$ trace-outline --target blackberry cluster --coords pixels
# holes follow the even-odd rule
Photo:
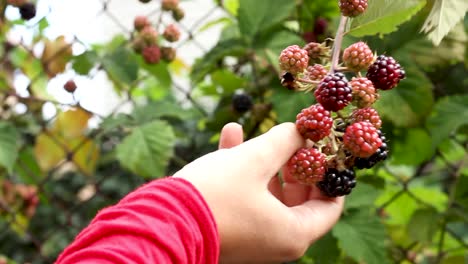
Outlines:
[[[320,189],[323,194],[329,197],[335,197],[342,196],[350,194],[352,190],[356,185],[355,173],[352,169],[347,169],[340,171],[334,168],[330,168],[325,172],[324,180],[317,183],[317,187]]]

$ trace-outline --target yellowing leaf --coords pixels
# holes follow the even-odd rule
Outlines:
[[[64,71],[65,67],[72,55],[72,51],[71,44],[67,43],[64,36],[60,36],[54,41],[46,40],[45,45],[44,51],[42,55],[41,61],[49,77],[53,77],[58,74]]]
[[[80,108],[79,108],[60,113],[58,115],[53,126],[52,131],[58,134],[65,139],[71,139],[76,138],[82,136],[87,128],[89,119],[92,117],[92,114]]]
[[[34,151],[39,167],[44,171],[48,171],[52,169],[60,162],[65,158],[66,154],[65,150],[60,146],[59,147],[58,142],[54,141],[50,136],[45,133],[42,133],[37,136]]]

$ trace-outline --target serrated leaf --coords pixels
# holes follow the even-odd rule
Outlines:
[[[379,263],[383,264],[388,262],[384,243],[385,239],[385,230],[383,225],[377,216],[369,214],[368,210],[353,210],[344,215],[332,230],[333,234],[338,240],[345,253],[350,256],[358,262],[373,263]]]
[[[377,189],[371,185],[361,182],[359,182],[356,187],[353,191],[351,195],[346,199],[345,206],[348,209],[354,208],[369,207],[373,206],[377,197],[379,196],[380,192],[381,191]]]
[[[340,254],[340,251],[338,247],[338,240],[329,233],[328,233],[312,245],[307,252],[306,255],[312,257],[314,263],[323,264],[333,264],[337,263],[338,258]]]
[[[9,123],[5,122],[0,122],[0,166],[5,168],[11,173],[14,165],[18,156],[18,140],[17,142],[18,136],[17,131],[15,127]]]
[[[238,18],[239,26],[242,35],[248,37],[250,41],[253,41],[255,35],[272,27],[280,23],[286,19],[294,9],[295,5],[295,1],[273,0],[258,0],[254,1],[250,0],[239,0]]]
[[[117,82],[121,82],[128,85],[132,84],[136,80],[138,76],[138,71],[139,65],[136,56],[129,50],[125,48],[119,48],[104,57],[102,61],[104,68],[112,80]]]
[[[390,33],[397,30],[398,26],[407,21],[427,4],[425,0],[373,0],[368,2],[368,8],[365,13],[351,20],[351,25],[348,33],[356,37],[360,37],[368,35],[385,34]]]
[[[201,82],[206,75],[218,69],[218,62],[223,59],[227,56],[234,56],[243,54],[246,50],[246,46],[243,40],[233,38],[235,39],[228,39],[220,42],[212,49],[207,53],[205,55],[202,59],[198,59],[195,63],[192,68],[191,77],[192,82],[197,83]]]
[[[430,113],[434,102],[432,90],[432,84],[425,74],[418,69],[414,65],[407,63],[401,64],[405,68],[408,77],[404,80],[395,88],[393,90],[380,92],[381,98],[375,105],[375,107],[383,118],[392,121],[393,124],[399,127],[410,127],[420,125]]]
[[[432,240],[438,228],[439,224],[438,220],[439,220],[440,216],[436,210],[432,209],[420,209],[415,212],[412,216],[410,221],[406,228],[409,235],[413,240],[423,243],[430,243]]]
[[[432,137],[433,146],[436,147],[445,139],[447,138],[460,127],[464,125],[468,124],[468,95],[463,96],[453,96],[444,98],[440,100],[436,105],[431,115],[427,121],[427,126],[429,130]]]
[[[428,37],[435,45],[439,45],[442,40],[452,29],[459,22],[464,18],[468,10],[468,1],[464,0],[435,0],[435,2],[430,13],[427,18],[421,30],[421,32],[428,33]]]
[[[143,177],[148,178],[152,178],[163,177],[165,173],[165,169],[169,160],[172,155],[175,141],[175,136],[171,126],[162,121],[155,121],[136,128],[117,146],[116,155],[122,166]]]
[[[283,49],[290,45],[303,45],[304,41],[299,35],[292,32],[288,30],[284,29],[285,30],[276,31],[273,33],[269,32],[266,36],[262,36],[258,41],[254,43],[254,47],[257,51],[262,52],[268,50],[274,53],[276,58],[275,64],[278,64],[278,58],[280,54]]]

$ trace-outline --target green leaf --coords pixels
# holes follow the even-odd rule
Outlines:
[[[136,128],[117,146],[116,153],[117,158],[124,167],[141,176],[147,178],[163,177],[165,174],[165,169],[172,154],[175,141],[175,136],[172,127],[162,121],[155,121]]]
[[[312,257],[315,263],[322,264],[333,264],[337,263],[338,258],[340,255],[340,251],[338,247],[338,240],[329,233],[328,233],[312,245],[307,252],[306,255]]]
[[[460,204],[465,206],[465,209],[468,209],[468,174],[466,175],[461,175],[459,179],[458,183],[456,187],[455,196],[455,200]]]
[[[217,85],[223,89],[222,93],[225,94],[233,93],[236,89],[244,88],[247,83],[246,80],[240,77],[228,70],[224,69],[220,70],[219,70],[212,73],[211,77],[213,84]]]
[[[432,138],[433,146],[436,147],[445,139],[446,139],[461,126],[468,124],[468,94],[463,96],[452,96],[441,99],[436,105],[431,115],[427,121],[427,126],[430,132]]]
[[[279,30],[281,31],[270,32],[266,35],[262,35],[260,39],[254,43],[254,47],[257,51],[261,52],[265,50],[269,50],[275,54],[276,58],[275,63],[277,63],[278,58],[282,50],[288,46],[293,45],[303,45],[304,41],[299,35],[288,30]]]
[[[392,152],[392,164],[403,165],[417,165],[431,157],[433,153],[432,140],[428,133],[423,129],[402,129],[405,134],[397,139],[393,145]]]
[[[0,166],[6,168],[11,174],[14,165],[18,156],[18,143],[17,141],[18,137],[18,133],[15,127],[9,123],[5,122],[0,122]]]
[[[356,208],[366,207],[370,207],[374,205],[376,198],[380,195],[380,191],[371,185],[361,182],[359,182],[356,186],[352,193],[354,195],[350,195],[346,200],[345,205],[347,209]]]
[[[243,54],[246,50],[245,42],[240,39],[229,39],[220,42],[202,58],[197,60],[193,66],[191,74],[191,80],[195,83],[201,82],[206,75],[218,69],[219,60],[223,60],[227,56],[234,56]]]
[[[358,262],[373,263],[388,263],[384,241],[385,241],[385,232],[383,224],[379,220],[377,216],[369,214],[368,210],[353,210],[344,215],[336,225],[333,230],[333,235],[337,238],[346,254],[350,256]]]
[[[133,52],[125,48],[117,48],[113,53],[108,54],[104,57],[102,62],[105,69],[109,76],[113,81],[120,82],[125,84],[130,85],[137,79],[138,75],[138,69],[139,67],[137,59]]]
[[[455,26],[459,22],[464,18],[468,9],[468,1],[464,0],[435,0],[435,2],[430,13],[427,18],[421,30],[423,33],[428,33],[428,37],[435,45],[439,45],[442,40]]]
[[[171,87],[172,85],[172,78],[169,71],[168,66],[168,64],[164,62],[159,62],[161,63],[151,65],[144,62],[142,58],[140,58],[140,66],[147,71],[159,82],[161,87],[167,89]]]
[[[286,19],[295,8],[295,1],[273,0],[258,0],[254,1],[250,0],[239,0],[238,18],[239,26],[242,35],[248,37],[251,42],[257,34],[279,24]]]
[[[77,73],[81,75],[87,75],[89,72],[95,65],[98,59],[98,58],[97,54],[93,51],[87,51],[80,55],[75,57],[73,60],[73,70]]]
[[[440,216],[436,210],[432,209],[420,209],[415,212],[412,216],[410,221],[406,228],[409,235],[414,241],[416,241],[427,244],[431,242],[439,226],[439,222]]]
[[[407,21],[427,4],[425,0],[373,0],[368,2],[368,8],[365,13],[351,20],[351,24],[349,34],[358,37],[367,36],[365,35],[386,34],[396,31],[398,26]]]
[[[383,118],[391,121],[395,126],[402,127],[408,127],[420,125],[430,113],[434,102],[432,90],[432,84],[425,74],[418,69],[412,64],[406,63],[401,65],[405,68],[408,77],[404,80],[395,88],[389,91],[385,91],[381,92],[381,98],[375,105],[375,107]]]
[[[291,91],[284,87],[280,86],[275,86],[273,90],[273,94],[271,98],[273,105],[273,110],[277,113],[278,117],[278,122],[294,122],[297,114],[303,109],[309,107],[314,102],[314,98],[313,94],[307,93],[297,92]]]

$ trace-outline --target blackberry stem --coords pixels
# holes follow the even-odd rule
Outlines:
[[[333,47],[333,51],[332,56],[330,73],[335,73],[335,70],[338,68],[339,60],[340,53],[345,29],[348,17],[342,16],[341,15],[340,23],[337,31],[336,34]]]

